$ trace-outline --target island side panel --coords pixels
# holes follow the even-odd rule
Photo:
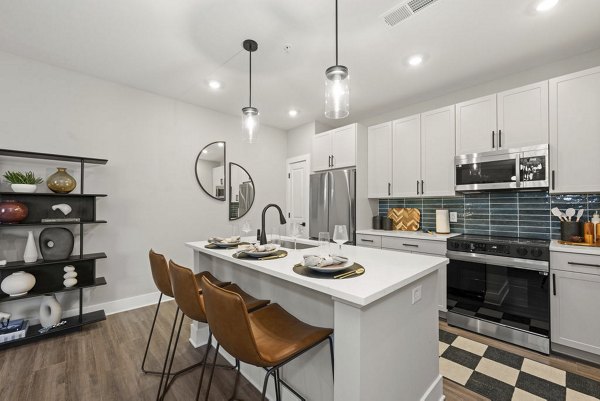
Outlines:
[[[439,373],[438,348],[437,270],[411,284],[367,306],[362,308],[335,300],[335,345],[336,379],[334,387],[334,401],[359,401],[370,400],[387,401],[408,400],[439,401],[442,396],[442,381]],[[419,286],[422,290],[422,299],[412,305],[412,290]]]
[[[333,302],[330,296],[262,273],[237,264],[196,251],[194,251],[194,270],[196,274],[202,271],[209,271],[219,279],[237,284],[245,291],[258,298],[268,299],[273,303],[277,303],[299,319],[313,325],[325,327],[333,327],[334,321],[334,314]],[[283,379],[308,400],[333,401],[333,382],[328,342],[325,342],[284,367],[282,375]],[[242,363],[242,373],[257,389],[262,390],[265,371]],[[193,323],[190,341],[194,346],[205,344],[208,332],[201,329],[207,325]],[[295,397],[284,388],[282,396],[284,401],[298,401]],[[274,399],[272,380],[270,380],[269,389],[270,399]],[[221,351],[229,361],[233,363],[233,358]]]

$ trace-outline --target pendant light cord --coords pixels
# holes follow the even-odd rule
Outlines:
[[[338,0],[335,0],[335,36],[336,56],[336,65],[340,64],[338,62]]]
[[[251,101],[252,97],[252,62],[251,57],[252,53],[253,52],[249,51],[249,107],[252,107]]]

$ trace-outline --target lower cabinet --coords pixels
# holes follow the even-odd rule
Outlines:
[[[596,256],[558,252],[551,252],[551,259],[551,342],[594,354],[600,355],[600,316],[598,309],[600,302],[600,257]]]

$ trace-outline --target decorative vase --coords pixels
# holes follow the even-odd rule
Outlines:
[[[70,175],[66,172],[66,168],[57,168],[57,172],[48,177],[47,181],[47,185],[49,189],[56,193],[69,193],[74,190],[77,184],[76,180]]]
[[[36,192],[37,188],[37,184],[11,184],[11,189],[16,193],[32,193]]]
[[[26,245],[24,253],[23,259],[25,263],[33,263],[37,261],[38,259],[38,253],[34,238],[33,233],[32,231],[29,231]]]
[[[10,275],[4,279],[0,285],[0,289],[5,293],[13,297],[24,295],[35,286],[36,281],[35,277],[31,274],[23,271],[19,271]]]
[[[59,227],[54,227],[50,228],[47,228],[41,231],[39,238],[39,244],[42,257],[45,261],[51,261],[67,259],[73,250],[74,244],[74,236],[69,229]]]
[[[43,328],[51,327],[59,323],[61,319],[62,315],[62,308],[60,304],[57,300],[54,294],[44,294],[40,308],[40,323]]]
[[[27,218],[28,214],[28,207],[23,203],[19,202],[15,200],[5,200],[0,202],[0,223],[5,224],[13,224],[18,223],[22,221]]]

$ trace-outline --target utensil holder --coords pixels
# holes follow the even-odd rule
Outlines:
[[[381,230],[382,228],[383,221],[383,217],[378,215],[376,216],[374,216],[372,222],[372,228],[377,230]]]
[[[389,218],[384,218],[386,217],[382,218],[383,222],[382,226],[384,231],[385,230],[389,231],[393,230],[393,221]]]
[[[582,225],[580,222],[562,221],[561,224],[561,240],[569,242],[577,242],[572,240],[572,237],[582,237]]]

